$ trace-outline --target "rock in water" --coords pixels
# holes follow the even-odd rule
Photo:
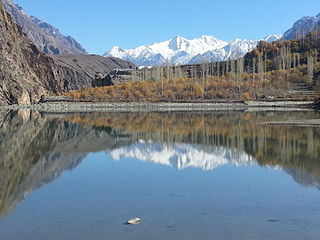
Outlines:
[[[127,224],[133,225],[136,225],[142,223],[142,220],[139,218],[133,218],[129,220],[128,219]]]

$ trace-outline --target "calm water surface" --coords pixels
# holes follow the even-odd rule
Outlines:
[[[150,240],[165,239],[185,240],[194,239],[320,239],[320,128],[276,125],[266,125],[265,122],[276,121],[320,118],[319,112],[267,112],[253,113],[237,112],[219,113],[101,113],[91,114],[45,115],[34,112],[22,111],[18,112],[0,112],[0,240],[65,240],[146,239]],[[143,221],[141,225],[131,226],[122,224],[132,217],[140,217]]]

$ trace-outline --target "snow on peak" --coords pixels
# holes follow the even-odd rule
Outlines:
[[[109,52],[111,54],[116,54],[120,52],[125,52],[125,50],[124,50],[118,46],[115,46],[111,48]]]
[[[187,49],[190,45],[190,44],[187,39],[186,39],[182,37],[178,36],[170,40],[168,47],[173,50],[178,51],[186,51]]]
[[[196,39],[192,40],[196,45],[203,45],[213,49],[219,48],[224,46],[228,44],[227,42],[223,41],[212,36],[206,35],[202,35],[201,38]]]
[[[124,50],[117,46],[112,47],[110,50],[109,50],[107,54],[111,56],[116,57],[121,59],[125,57],[126,53]]]
[[[204,149],[201,145],[181,144],[174,144],[170,145],[163,143],[157,143],[141,141],[132,145],[108,151],[107,153],[115,160],[121,160],[125,158],[134,158],[143,161],[153,162],[154,163],[174,167],[178,169],[184,169],[190,167],[199,168],[205,170],[212,170],[220,166],[227,164],[231,164],[236,166],[249,165],[253,165],[257,163],[251,156],[243,152],[232,149],[221,147],[212,146]]]
[[[163,65],[168,63],[177,65],[178,64],[200,63],[204,58],[207,61],[221,61],[238,58],[243,56],[257,46],[258,42],[257,40],[236,39],[230,42],[228,42],[221,40],[209,35],[203,35],[199,38],[189,40],[179,35],[169,40],[131,49],[122,49],[119,47],[114,47],[105,53],[104,56],[116,57],[125,60],[131,61],[137,65],[148,65],[152,66],[159,65]],[[270,35],[261,40],[268,41],[273,41],[277,40],[281,37],[277,35]]]
[[[262,39],[263,41],[270,42],[277,41],[281,39],[282,37],[282,35],[280,34],[276,34],[272,35],[269,35]]]

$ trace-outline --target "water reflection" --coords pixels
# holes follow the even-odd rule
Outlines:
[[[181,169],[187,167],[198,167],[204,170],[211,170],[223,164],[246,165],[258,164],[264,166],[283,169],[291,175],[300,183],[306,186],[318,186],[315,180],[319,178],[320,157],[320,128],[309,127],[271,126],[264,123],[296,119],[312,119],[319,118],[319,113],[313,112],[296,112],[292,113],[280,112],[264,112],[254,113],[238,112],[218,113],[158,113],[114,114],[76,115],[68,117],[69,121],[86,125],[91,125],[102,128],[107,127],[120,130],[130,134],[133,144],[108,152],[115,159],[120,159],[128,157],[132,157],[142,160],[168,165]]]
[[[117,160],[128,158],[134,158],[143,161],[170,166],[181,170],[190,167],[199,168],[203,170],[212,170],[222,165],[231,164],[237,166],[247,166],[256,164],[256,161],[249,155],[244,152],[240,152],[235,149],[232,149],[224,147],[208,146],[204,148],[202,145],[196,144],[183,144],[171,143],[173,144],[147,142],[147,143],[142,140],[134,144],[106,152],[114,159]]]
[[[31,191],[38,188],[47,183],[51,182],[61,175],[64,171],[73,169],[84,159],[88,152],[97,152],[115,148],[130,144],[130,139],[121,137],[111,129],[99,130],[93,127],[85,127],[80,124],[72,123],[62,119],[49,119],[44,118],[38,113],[25,110],[17,112],[2,112],[0,116],[0,178],[1,182],[0,191],[0,217],[7,215],[15,206],[19,202]]]
[[[278,113],[274,112],[264,113],[245,113],[241,112],[217,113],[114,113],[51,115],[23,110],[16,112],[0,112],[0,217],[4,217],[14,209],[17,203],[23,199],[28,193],[58,178],[64,171],[73,169],[91,152],[105,152],[115,160],[121,160],[131,158],[174,167],[178,169],[183,169],[191,167],[206,170],[212,170],[219,166],[230,164],[237,166],[259,165],[282,170],[292,176],[294,180],[304,186],[320,187],[320,129],[308,127],[270,126],[262,124],[269,121],[278,121],[286,119],[304,119],[319,118],[319,114],[314,112]]]

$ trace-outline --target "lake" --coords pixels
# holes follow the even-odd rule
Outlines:
[[[296,121],[320,118],[320,114],[312,111],[278,112],[235,112],[135,113],[96,113],[50,114],[21,110],[17,112],[0,111],[0,240],[73,240],[164,239],[168,240],[215,239],[291,239],[319,239],[320,197],[320,128],[312,125],[299,126],[280,123],[287,120]],[[126,221],[135,217],[142,218],[142,223],[138,225],[126,225]]]

